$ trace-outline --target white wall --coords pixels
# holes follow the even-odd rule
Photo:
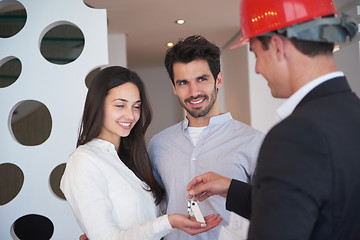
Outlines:
[[[184,119],[183,111],[179,104],[178,99],[173,93],[172,84],[170,79],[166,71],[165,67],[161,66],[156,67],[150,67],[132,68],[131,70],[137,72],[145,84],[152,108],[153,112],[153,119],[151,124],[146,134],[146,140],[148,143],[153,135],[170,126]]]
[[[344,72],[351,87],[355,93],[359,96],[360,96],[360,77],[359,54],[359,38],[357,37],[353,42],[352,44],[341,47],[340,45],[340,51],[338,51],[334,54],[335,56],[335,60],[340,70]]]
[[[221,57],[221,66],[223,74],[224,81],[224,85],[219,94],[224,97],[223,112],[231,112],[233,118],[249,125],[251,124],[250,107],[249,81],[247,52],[246,48],[236,48],[238,49],[229,50],[223,49]]]
[[[340,70],[344,72],[348,80],[350,85],[355,93],[360,97],[360,72],[359,55],[360,33],[349,43],[349,42],[340,45],[340,50],[334,53],[336,62]],[[353,6],[349,7],[349,9],[344,12],[355,18],[359,23],[360,18],[358,14],[357,9],[358,9],[360,13],[360,6],[356,7],[354,2]]]
[[[127,67],[127,61],[126,40],[126,35],[124,34],[108,34],[108,43],[109,53],[108,51],[109,57],[109,65]]]
[[[66,201],[59,198],[51,191],[49,184],[50,172],[59,165],[65,163],[68,157],[75,148],[79,123],[86,93],[85,78],[90,71],[99,65],[108,64],[107,46],[106,11],[87,7],[82,0],[59,0],[55,1],[41,0],[31,1],[19,0],[24,6],[27,13],[27,19],[24,28],[14,36],[9,38],[0,38],[0,60],[12,56],[19,58],[22,63],[22,71],[17,81],[13,84],[0,90],[0,163],[12,163],[21,168],[24,174],[24,184],[18,195],[11,201],[0,208],[0,239],[10,240],[10,227],[16,219],[28,214],[38,214],[48,218],[54,223],[54,231],[53,240],[72,239],[78,239],[81,232],[77,224],[70,208]],[[25,146],[20,144],[12,137],[8,123],[13,107],[23,100],[36,100],[46,105],[50,112],[52,120],[52,130],[49,138],[43,143],[37,146]],[[53,64],[44,59],[40,53],[39,43],[45,31],[65,21],[71,22],[81,30],[85,38],[85,46],[79,58],[69,64],[61,65]]]

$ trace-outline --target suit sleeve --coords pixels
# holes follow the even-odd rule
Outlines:
[[[319,210],[327,201],[330,197],[332,179],[331,158],[329,155],[329,145],[327,142],[326,133],[321,131],[321,126],[315,125],[312,121],[298,117],[293,117],[287,119],[272,129],[265,139],[260,151],[257,168],[254,180],[252,192],[252,205],[251,222],[249,232],[249,240],[260,239],[309,239],[316,224],[317,219],[322,218],[319,215]]]
[[[227,195],[226,204],[226,209],[230,211],[232,211],[241,216],[245,218],[250,219],[251,211],[251,185],[247,183],[246,183],[233,179],[231,182]]]

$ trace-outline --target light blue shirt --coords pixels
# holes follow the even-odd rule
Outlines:
[[[211,118],[209,124],[201,133],[195,147],[187,130],[188,126],[188,118],[166,129],[154,136],[149,145],[149,152],[150,158],[153,164],[155,175],[166,190],[167,214],[178,213],[187,214],[187,195],[186,186],[193,178],[204,173],[211,171],[229,178],[249,182],[252,175],[255,169],[259,149],[265,135],[259,131],[254,129],[247,125],[233,119],[230,113],[227,113]],[[225,226],[229,224],[230,212],[225,209],[225,198],[218,196],[213,196],[210,198],[198,204],[204,216],[218,212],[223,219],[221,225]],[[176,229],[165,237],[166,240],[203,239],[218,239],[220,228],[219,226],[207,232],[193,236]]]

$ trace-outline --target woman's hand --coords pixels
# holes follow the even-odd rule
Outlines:
[[[79,240],[88,240],[87,235],[86,234],[82,234],[79,238]]]
[[[205,232],[219,225],[220,223],[223,219],[219,218],[220,214],[213,214],[205,217],[205,224],[200,222],[197,222],[194,217],[190,217],[186,215],[180,214],[170,214],[172,215],[168,215],[169,221],[172,227],[175,228],[179,229],[191,235],[195,235],[200,233]]]
[[[219,218],[220,214],[212,214],[208,216],[205,217],[205,224],[200,222],[197,222],[195,218],[193,217],[189,217],[188,215],[178,214],[170,214],[172,215],[168,215],[168,218],[170,223],[173,228],[176,228],[181,230],[191,235],[194,235],[205,232],[219,225],[220,223],[223,219]],[[88,239],[85,233],[79,237],[79,240],[86,240]]]

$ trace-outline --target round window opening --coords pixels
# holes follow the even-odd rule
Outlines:
[[[92,82],[97,74],[101,71],[101,68],[99,67],[97,68],[96,68],[89,72],[85,79],[85,84],[88,89],[89,89],[92,83]]]
[[[22,67],[21,61],[18,59],[13,57],[9,57],[2,60],[0,60],[0,88],[4,88],[9,86],[15,82],[17,80],[21,73]]]
[[[20,144],[28,146],[34,146],[39,145],[46,141],[49,137],[51,132],[52,126],[52,119],[49,111],[47,107],[43,104],[37,101],[33,100],[26,100],[16,105],[16,106],[10,114],[10,118],[9,120],[11,128],[12,135]]]
[[[35,239],[40,240],[50,240],[53,235],[54,231],[54,225],[52,221],[48,217],[36,214],[29,214],[19,218],[15,221],[11,227],[10,231],[11,235],[15,235],[16,239],[29,240],[33,240]]]
[[[18,32],[22,30],[26,22],[27,18],[27,14],[25,9],[23,5],[20,3],[16,1],[0,1],[0,37],[5,38],[11,37],[17,34]]]
[[[65,170],[66,164],[64,163],[59,165],[51,172],[50,177],[50,183],[51,189],[55,195],[61,199],[66,200],[66,199],[63,193],[60,188],[60,182],[62,177]]]
[[[40,46],[40,50],[43,57],[48,61],[52,63],[61,65],[70,63],[76,60],[81,54],[83,50],[85,41],[84,36],[82,32],[79,28],[74,25],[70,23],[66,23],[53,27],[45,33],[41,40]]]
[[[11,163],[4,163],[0,164],[0,206],[4,205],[15,199],[15,198],[21,190],[24,182],[24,175],[22,171],[18,166]]]

